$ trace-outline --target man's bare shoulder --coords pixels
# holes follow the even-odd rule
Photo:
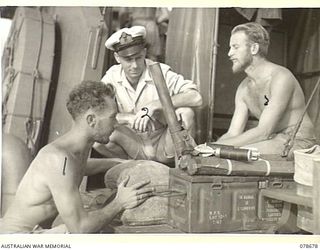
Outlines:
[[[274,84],[274,83],[278,84],[280,82],[284,84],[290,84],[294,85],[298,83],[296,79],[291,71],[285,67],[277,64],[271,63],[270,64],[270,69],[269,67],[270,72],[271,82],[269,83]]]
[[[37,155],[33,163],[37,165],[37,167],[51,172],[52,171],[61,170],[61,169],[65,163],[66,159],[72,159],[73,158],[71,154],[66,150],[61,147],[60,147],[55,144],[51,143],[42,148]],[[69,161],[69,166],[70,164],[70,160]]]
[[[57,144],[50,143],[42,148],[37,155],[37,158],[48,158],[53,159],[58,157],[58,158],[64,155],[68,154],[68,152],[64,149],[63,148],[56,145]]]
[[[242,89],[246,88],[249,82],[250,82],[249,77],[245,77],[240,83],[238,89]]]
[[[250,81],[248,77],[247,77],[243,79],[240,83],[237,89],[237,94],[241,94],[240,95],[246,94],[245,93],[248,87],[248,85]]]

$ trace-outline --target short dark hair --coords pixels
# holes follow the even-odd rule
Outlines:
[[[105,98],[106,97],[114,98],[115,92],[114,87],[110,84],[105,84],[101,82],[89,81],[83,81],[78,85],[73,88],[68,97],[66,105],[68,111],[74,120],[80,115],[84,113],[90,109],[101,110],[106,108],[107,104]]]
[[[250,22],[248,23],[240,24],[233,28],[231,32],[231,34],[242,31],[246,34],[249,40],[255,43],[259,43],[259,50],[258,54],[259,54],[264,57],[266,57],[268,52],[268,49],[270,41],[269,33],[267,31],[261,24],[254,22]]]

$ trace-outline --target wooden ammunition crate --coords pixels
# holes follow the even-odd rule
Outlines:
[[[175,191],[176,195],[169,197],[168,216],[168,223],[172,226],[177,228],[185,232],[197,233],[216,232],[233,232],[258,231],[262,233],[275,226],[281,216],[283,205],[282,201],[264,197],[260,194],[260,190],[268,188],[275,189],[289,188],[294,184],[293,179],[288,178],[244,176],[191,176],[179,169],[170,169],[170,189]]]

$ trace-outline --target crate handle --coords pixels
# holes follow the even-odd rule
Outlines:
[[[167,190],[156,191],[152,192],[152,194],[153,196],[166,197],[183,196],[187,194],[187,193],[182,191],[171,189],[165,189]]]
[[[282,188],[283,187],[283,183],[281,182],[272,182],[272,187],[275,188]]]
[[[211,186],[212,189],[217,190],[221,190],[223,186],[222,187],[222,183],[213,183]]]

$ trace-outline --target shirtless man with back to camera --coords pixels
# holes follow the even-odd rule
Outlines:
[[[100,82],[92,82],[88,81],[82,83],[73,89],[69,96],[67,108],[74,121],[72,129],[64,135],[42,148],[28,169],[19,186],[14,200],[0,223],[0,233],[35,233],[40,231],[34,229],[42,222],[60,215],[64,224],[44,231],[48,233],[83,233],[98,232],[104,225],[108,223],[119,213],[125,209],[129,209],[137,206],[147,199],[151,194],[152,188],[142,187],[148,184],[148,180],[126,187],[128,177],[119,184],[116,196],[113,201],[99,210],[91,211],[85,211],[80,195],[79,187],[84,175],[91,175],[101,172],[105,172],[110,165],[106,164],[110,159],[88,159],[92,145],[96,142],[107,143],[116,123],[116,116],[117,112],[113,87]]]

